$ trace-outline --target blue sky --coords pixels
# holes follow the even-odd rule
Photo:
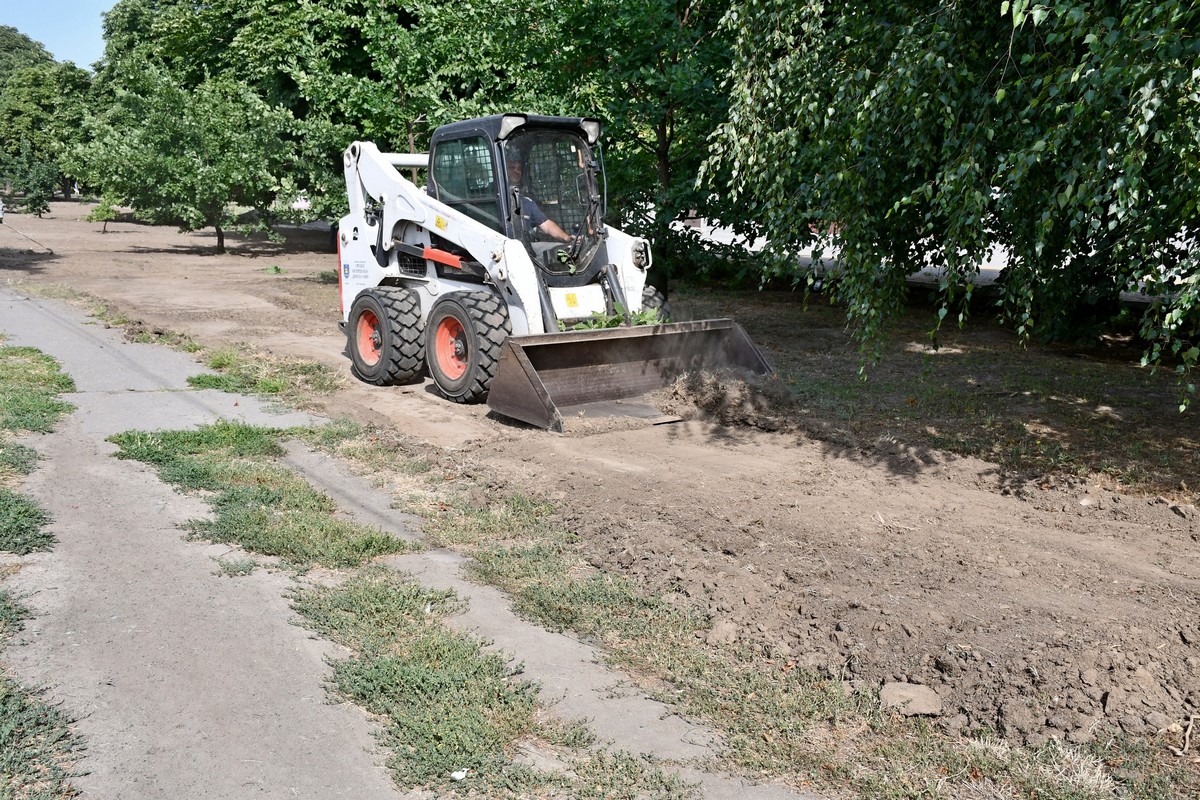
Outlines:
[[[32,39],[39,42],[59,61],[74,61],[78,67],[88,68],[103,55],[102,14],[115,4],[115,0],[0,0],[0,24],[14,27]]]

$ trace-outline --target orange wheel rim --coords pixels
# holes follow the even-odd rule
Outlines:
[[[356,347],[361,359],[366,365],[371,366],[378,364],[381,358],[382,340],[378,316],[369,310],[364,310],[359,316],[356,328]]]
[[[468,366],[468,355],[465,329],[457,319],[450,317],[440,321],[435,332],[435,355],[439,369],[450,381],[458,380],[466,373]]]

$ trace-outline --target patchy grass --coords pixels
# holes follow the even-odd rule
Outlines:
[[[9,437],[18,432],[48,433],[62,416],[74,408],[56,397],[60,393],[74,391],[74,382],[60,371],[56,361],[35,349],[0,345],[0,550],[20,555],[51,549],[55,539],[44,530],[50,516],[36,502],[5,487],[18,476],[30,473],[38,463],[36,450],[12,442]],[[79,796],[70,783],[72,763],[82,748],[82,741],[70,731],[70,720],[40,699],[39,694],[0,674],[0,797],[33,800],[58,800]],[[30,612],[8,591],[0,588],[0,646],[21,629]]]
[[[443,619],[462,608],[462,601],[450,592],[429,590],[387,569],[367,569],[340,586],[309,589],[296,594],[294,605],[312,629],[350,649],[355,655],[334,665],[336,691],[384,720],[380,739],[393,753],[387,765],[403,788],[426,787],[439,793],[506,798],[549,796],[679,798],[690,796],[687,786],[627,754],[586,751],[587,739],[576,726],[566,726],[538,713],[535,686],[518,678],[519,669],[498,653],[482,652],[483,642],[449,630]],[[518,746],[553,749],[557,758],[570,762],[570,770],[547,772],[513,761]]]
[[[13,594],[6,589],[0,588],[0,644],[22,629],[24,621],[31,616],[29,610],[17,601]]]
[[[70,720],[57,709],[45,703],[36,692],[30,691],[6,676],[0,675],[0,797],[27,800],[62,800],[80,795],[69,783],[74,774],[71,767],[83,748],[82,740],[70,730]],[[5,590],[0,590],[0,645],[19,630],[30,613]]]
[[[410,551],[413,545],[379,531],[338,518],[334,501],[273,460],[283,452],[279,442],[286,432],[229,422],[220,422],[194,430],[149,433],[132,430],[109,438],[119,446],[118,457],[153,464],[162,479],[184,491],[203,493],[215,513],[211,519],[192,520],[187,527],[195,538],[238,545],[247,551],[279,558],[296,570],[319,565],[337,568],[359,566],[382,554]]]
[[[422,474],[393,469],[389,485],[411,499],[404,509],[422,516],[429,543],[452,548],[471,556],[475,576],[508,592],[521,614],[553,630],[569,630],[604,647],[612,664],[629,672],[652,695],[718,730],[726,745],[725,766],[738,773],[783,780],[799,788],[876,800],[923,797],[1038,798],[1045,800],[1110,800],[1119,796],[1183,800],[1200,787],[1195,770],[1136,740],[1117,738],[1081,748],[1055,744],[1036,750],[1013,747],[983,730],[970,737],[949,737],[923,720],[907,720],[880,711],[875,690],[808,672],[790,660],[750,648],[714,647],[701,638],[712,622],[680,595],[647,596],[627,579],[602,572],[581,559],[578,538],[558,523],[554,506],[534,497],[485,491],[485,479],[444,459]],[[358,457],[376,476],[428,453],[401,438],[348,425],[322,432],[319,444],[341,455]]]
[[[438,465],[438,459],[429,449],[417,446],[414,441],[396,432],[365,427],[357,422],[342,418],[327,425],[301,430],[297,436],[313,447],[337,453],[368,471],[375,471],[385,474],[397,473],[408,476],[431,475]]]
[[[945,736],[922,720],[906,720],[880,712],[876,692],[804,671],[787,658],[771,657],[756,649],[708,646],[701,637],[710,621],[680,598],[644,595],[626,579],[597,571],[579,560],[571,534],[556,530],[547,517],[535,512],[532,526],[525,521],[503,530],[507,542],[470,547],[477,576],[510,592],[520,613],[550,628],[571,630],[606,647],[611,663],[635,675],[652,695],[719,729],[727,748],[727,767],[754,776],[781,778],[797,786],[831,792],[849,789],[863,799],[938,797],[956,787],[965,793],[986,777],[1004,790],[996,797],[1037,797],[1046,800],[1099,800],[1116,796],[1104,762],[1132,749],[1144,753],[1136,768],[1122,775],[1121,786],[1133,796],[1182,798],[1199,786],[1194,770],[1153,753],[1134,740],[1118,739],[1083,750],[1057,745],[1034,752],[1005,746],[1002,757],[971,739]],[[470,512],[461,520],[441,510],[437,526],[465,530],[464,541],[476,542],[475,531],[494,528],[495,518],[507,518],[513,497],[496,510]],[[520,497],[518,507],[529,508],[531,501]],[[1070,762],[1088,769],[1067,768]]]
[[[249,394],[275,399],[293,407],[306,407],[314,397],[328,396],[343,384],[343,378],[333,370],[323,365],[301,359],[266,355],[246,348],[222,348],[205,354],[204,363],[218,374],[206,374],[189,377],[188,383],[197,388],[215,389],[227,392]]]
[[[38,456],[34,449],[12,442],[10,436],[19,432],[45,433],[50,431],[62,416],[72,410],[73,406],[56,398],[60,393],[73,391],[75,387],[71,378],[61,372],[55,360],[33,348],[0,345],[0,550],[20,555],[51,549],[54,537],[43,530],[50,520],[46,511],[34,501],[8,488],[18,476],[30,473],[36,465]]]
[[[483,642],[450,631],[442,621],[463,606],[452,594],[425,589],[382,567],[368,567],[337,586],[298,591],[293,603],[312,629],[354,651],[354,657],[334,664],[333,684],[340,694],[386,720],[381,740],[394,753],[387,763],[400,785],[483,792],[488,797],[528,797],[564,791],[571,797],[610,797],[683,798],[691,795],[683,783],[624,753],[593,752],[584,727],[559,722],[537,707],[535,687],[516,678],[517,669],[502,655],[483,652]],[[318,564],[335,568],[362,565],[379,555],[411,549],[411,545],[376,531],[334,519],[334,503],[273,461],[283,452],[278,441],[289,432],[224,422],[194,430],[160,433],[128,432],[113,437],[121,456],[153,465],[164,480],[184,490],[204,494],[214,511],[212,519],[191,521],[187,527],[197,538],[236,544],[250,552],[280,557],[286,564],[301,569]],[[569,752],[572,767],[566,772],[537,770],[514,759],[518,750],[533,746],[545,748],[557,758]],[[247,575],[257,566],[253,558],[218,561],[220,575]],[[303,432],[309,438],[343,442],[353,425],[339,430]],[[370,441],[359,452],[374,452]]]
[[[45,527],[51,522],[50,516],[36,501],[8,489],[0,488],[0,550],[18,555],[27,555],[33,552],[44,552],[51,549],[56,540],[53,535],[45,531]]]
[[[186,334],[164,328],[150,327],[139,321],[125,321],[122,325],[126,339],[135,343],[160,345],[190,353],[197,353],[203,351],[204,347]]]
[[[344,380],[335,370],[304,359],[276,356],[260,352],[247,345],[234,347],[208,348],[184,333],[160,327],[150,326],[119,311],[105,301],[61,285],[29,285],[21,287],[40,296],[68,301],[82,308],[91,316],[110,327],[122,329],[128,341],[162,345],[200,356],[204,364],[219,374],[200,375],[189,378],[189,384],[197,388],[249,394],[267,398],[295,408],[310,408],[315,398],[329,396],[343,384]]]
[[[544,519],[554,510],[548,504],[534,500],[522,494],[514,494],[480,504],[479,496],[451,496],[450,500],[438,502],[434,516],[426,515],[425,533],[435,545],[445,547],[477,546],[492,543],[523,539],[544,526]]]
[[[62,372],[54,359],[33,348],[26,347],[0,346],[0,430],[48,433],[61,417],[73,409],[72,405],[57,398],[60,394],[75,391],[74,381]]]
[[[0,431],[0,488],[13,484],[16,478],[31,473],[39,460],[38,452],[32,448],[8,441]]]
[[[244,577],[253,573],[259,566],[259,562],[252,558],[234,558],[230,559],[217,559],[218,569],[218,574],[227,577]]]

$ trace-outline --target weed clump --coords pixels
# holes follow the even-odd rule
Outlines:
[[[54,536],[44,530],[50,522],[50,516],[36,501],[12,491],[0,487],[0,550],[18,555],[27,555],[33,552],[41,552],[50,550],[55,542]]]

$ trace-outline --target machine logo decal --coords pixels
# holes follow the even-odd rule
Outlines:
[[[343,278],[349,278],[350,272],[350,267],[349,263],[343,263]]]

